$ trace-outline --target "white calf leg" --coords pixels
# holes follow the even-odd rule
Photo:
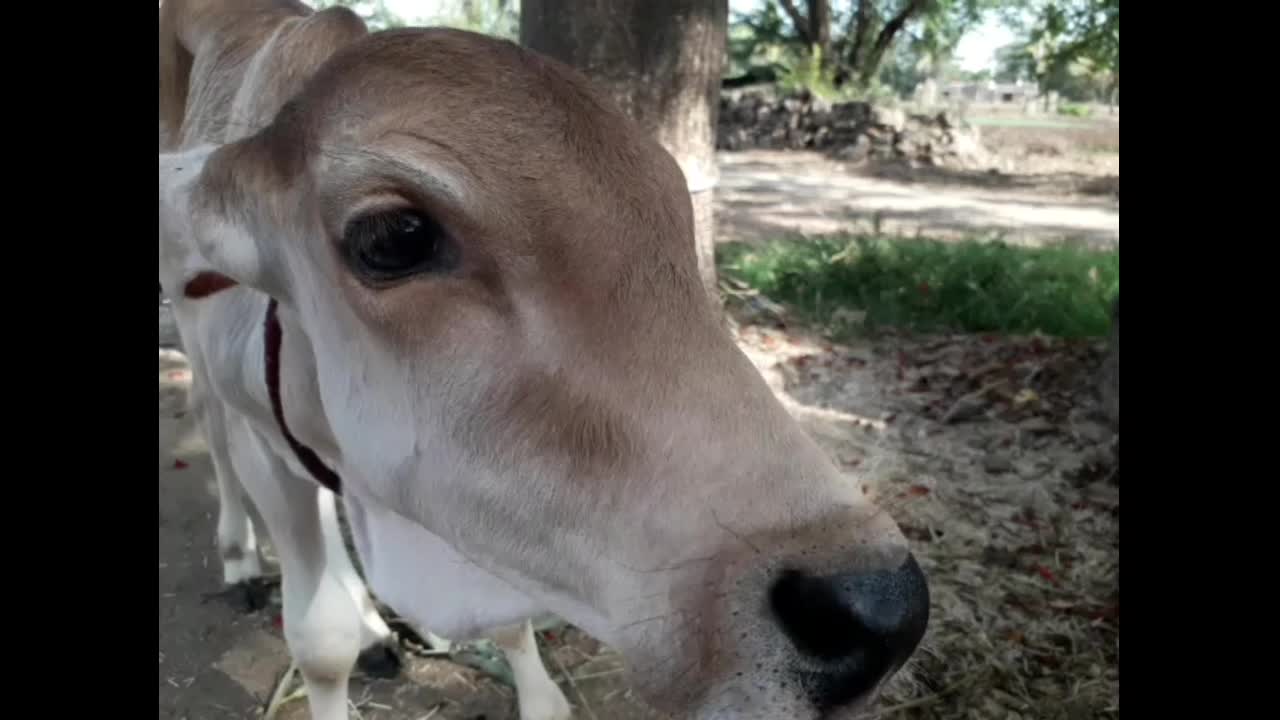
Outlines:
[[[569,720],[571,713],[569,704],[560,688],[550,677],[541,659],[531,623],[526,620],[522,625],[502,629],[493,634],[493,640],[504,653],[513,673],[520,716],[520,720]]]
[[[244,503],[243,490],[232,463],[227,435],[225,409],[218,400],[205,394],[202,373],[192,367],[191,410],[202,427],[209,448],[219,493],[219,512],[216,535],[217,545],[222,564],[225,584],[233,585],[259,578],[262,574],[256,534],[251,517]]]
[[[219,513],[217,529],[217,544],[222,563],[225,584],[232,585],[262,577],[262,572],[256,534],[251,517],[244,503],[239,480],[231,473],[220,469],[216,453],[214,463],[219,493]]]
[[[370,653],[367,668],[362,656],[362,667],[365,671],[378,675],[395,673],[398,669],[398,662],[385,656],[393,642],[391,630],[378,612],[366,585],[357,572],[350,559],[350,555],[343,539],[337,514],[336,497],[330,491],[321,489],[319,493],[319,511],[326,552],[331,570],[344,584],[361,614],[362,628],[361,645],[362,651]]]
[[[286,642],[306,685],[312,720],[347,720],[348,682],[361,648],[362,625],[360,611],[341,577],[335,572],[326,547],[318,485],[295,474],[254,435],[245,422],[228,421],[233,464],[261,515],[278,553],[282,578],[283,623]]]

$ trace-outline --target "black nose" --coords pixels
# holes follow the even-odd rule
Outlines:
[[[847,704],[864,695],[883,679],[898,669],[917,648],[926,630],[930,603],[926,579],[914,557],[910,555],[898,569],[817,578],[792,569],[784,572],[770,589],[770,605],[780,625],[800,653],[818,662],[797,671],[816,705],[824,709]]]

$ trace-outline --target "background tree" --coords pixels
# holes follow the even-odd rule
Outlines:
[[[1000,62],[1002,73],[1024,73],[1037,81],[1042,91],[1056,91],[1068,99],[1117,101],[1119,86],[1119,0],[1031,0],[1019,4],[1016,12],[1006,12],[1006,23],[1023,37],[1019,43],[1002,49]]]
[[[1024,3],[1020,0],[825,0],[800,3],[795,0],[768,0],[753,11],[736,17],[731,55],[738,66],[751,65],[749,58],[774,62],[784,58],[794,65],[802,65],[814,55],[826,81],[834,88],[848,87],[865,92],[878,82],[886,80],[902,93],[904,85],[937,75],[964,35],[993,10]]]
[[[794,0],[780,0],[782,6],[790,19],[799,41],[811,49],[818,55],[820,64],[825,67],[831,64],[831,0],[805,0],[806,10],[802,13]]]
[[[695,217],[695,242],[702,279],[712,294],[717,294],[712,189],[718,175],[714,153],[720,86],[726,53],[728,0],[615,0],[606,4],[591,0],[522,0],[519,38],[523,45],[577,67],[605,88],[620,106],[674,156],[688,178]]]
[[[520,0],[446,0],[428,4],[436,10],[434,15],[409,18],[401,17],[388,9],[384,0],[307,0],[316,10],[334,6],[347,6],[363,18],[370,29],[375,31],[408,25],[426,24],[459,28],[514,40],[518,37]]]
[[[335,6],[344,6],[349,8],[362,18],[370,29],[374,31],[403,26],[407,24],[404,19],[389,10],[383,0],[309,0],[308,4],[317,10]]]
[[[448,3],[442,3],[446,8],[431,20],[435,23],[474,31],[512,40],[518,39],[519,33],[520,0],[453,0]]]

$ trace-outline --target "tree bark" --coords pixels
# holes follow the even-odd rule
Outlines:
[[[718,296],[714,251],[712,195],[718,175],[715,159],[715,133],[719,104],[719,90],[726,50],[728,17],[728,0],[614,0],[606,4],[594,0],[523,0],[521,10],[520,41],[525,46],[578,68],[602,86],[626,112],[670,152],[685,172],[695,216],[694,234],[700,271],[710,294]]]
[[[808,18],[800,13],[793,0],[780,0],[780,3],[786,13],[789,17],[800,39],[805,45],[809,45],[815,41],[810,32],[810,27]]]
[[[853,69],[860,68],[875,13],[873,0],[858,0],[856,10],[852,17],[847,33],[852,39],[844,64],[845,68]]]
[[[879,69],[885,53],[898,33],[902,30],[910,19],[924,10],[930,0],[908,0],[902,10],[888,21],[877,36],[875,41],[866,56],[862,58],[859,68],[859,76],[864,86],[869,83]]]
[[[821,63],[824,68],[828,67],[832,64],[831,51],[832,40],[831,35],[831,11],[830,0],[809,0],[809,11],[808,15],[810,42],[818,47],[821,53]]]
[[[794,0],[781,0],[781,5],[791,21],[800,40],[809,48],[818,46],[822,67],[831,65],[831,13],[830,0],[807,0],[807,13],[801,14]]]

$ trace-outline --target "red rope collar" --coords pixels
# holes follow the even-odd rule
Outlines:
[[[341,478],[321,461],[314,451],[300,443],[292,434],[287,425],[282,406],[280,386],[280,350],[282,339],[282,329],[277,316],[277,301],[272,297],[267,308],[265,322],[265,362],[266,378],[273,414],[284,437],[300,463],[307,469],[316,481],[336,494],[341,495]],[[202,299],[238,284],[233,280],[216,272],[201,272],[187,282],[183,289],[185,296],[192,299]]]
[[[324,464],[314,451],[299,442],[292,434],[287,425],[282,406],[280,386],[280,350],[282,339],[282,329],[277,316],[277,301],[272,297],[267,308],[265,322],[265,359],[266,379],[274,416],[282,433],[298,460],[310,473],[316,481],[337,495],[341,495],[341,478]]]

